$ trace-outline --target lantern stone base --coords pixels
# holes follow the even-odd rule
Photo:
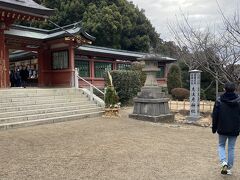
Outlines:
[[[188,122],[189,123],[195,122],[199,120],[201,117],[201,116],[194,117],[192,116],[187,116],[186,119]]]
[[[139,114],[130,114],[129,117],[137,120],[149,121],[157,123],[158,122],[166,123],[173,122],[174,122],[174,115],[172,114],[168,114],[156,116],[143,115]]]
[[[128,116],[131,118],[133,118],[138,120],[142,120],[154,122],[173,122],[174,120],[174,115],[171,113],[170,112],[168,104],[169,99],[167,98],[152,99],[140,98],[134,98],[134,108],[133,113]]]

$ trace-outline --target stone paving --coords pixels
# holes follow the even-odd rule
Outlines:
[[[75,180],[79,179],[122,180],[147,180],[151,179],[182,180],[214,180],[229,179],[236,180],[240,179],[240,147],[238,142],[236,149],[236,161],[232,176],[224,176],[220,175],[220,168],[218,163],[216,145],[217,147],[217,136],[212,134],[210,127],[200,127],[182,124],[168,124],[154,123],[134,120],[127,117],[131,110],[130,108],[121,110],[121,118],[97,118],[31,127],[5,131],[0,131],[0,180]]]

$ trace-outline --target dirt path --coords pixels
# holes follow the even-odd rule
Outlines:
[[[203,180],[240,179],[240,171],[239,142],[237,145],[235,167],[233,172],[234,176],[220,176],[216,149],[217,143],[217,136],[211,134],[210,128],[205,128],[185,125],[163,124],[155,124],[153,123],[128,119],[127,115],[131,110],[122,110],[122,118],[98,118],[32,127],[0,132],[0,180],[13,180],[17,179],[22,180],[56,180],[94,179],[107,179],[111,180],[118,179],[126,180],[131,179],[142,180],[154,179],[181,180],[196,179]]]

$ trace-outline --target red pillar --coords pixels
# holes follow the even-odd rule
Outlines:
[[[43,48],[38,51],[38,86],[42,87],[47,86],[51,86],[52,84],[51,64],[51,54],[50,50],[46,48]]]
[[[0,88],[4,88],[9,87],[9,72],[8,63],[9,63],[7,58],[6,57],[6,53],[7,55],[6,51],[7,49],[5,45],[5,42],[4,29],[0,29]]]
[[[45,85],[44,80],[44,69],[45,71],[44,65],[44,61],[43,63],[44,59],[44,52],[43,50],[39,50],[38,53],[38,86],[42,87],[43,86]]]
[[[10,71],[9,62],[9,50],[6,46],[5,49],[5,66],[6,72],[5,70],[6,82],[6,87],[10,87],[10,76],[9,69]]]
[[[69,69],[71,70],[71,74],[70,78],[71,76],[70,82],[70,86],[73,87],[74,85],[74,80],[75,76],[74,78],[75,74],[75,60],[74,53],[74,49],[72,45],[70,45],[69,50]]]
[[[113,70],[117,70],[117,64],[116,59],[114,59],[113,64]]]
[[[89,64],[90,62],[90,78],[92,85],[94,82],[95,74],[94,61],[92,58],[93,57],[88,58],[90,59]]]

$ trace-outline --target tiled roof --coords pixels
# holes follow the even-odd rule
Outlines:
[[[131,51],[122,50],[109,48],[96,46],[88,45],[79,46],[77,50],[81,52],[79,53],[86,53],[98,56],[107,56],[119,59],[123,59],[128,58],[128,60],[138,60],[138,59],[151,54],[146,53]],[[169,57],[158,55],[162,62],[165,62],[170,63],[175,61],[177,60]]]
[[[80,22],[77,23],[72,24],[59,28],[58,28],[51,30],[47,30],[36,28],[29,27],[17,25],[12,25],[9,30],[5,31],[5,35],[10,35],[19,37],[23,37],[41,40],[47,40],[54,39],[56,38],[69,36],[77,34],[82,34],[85,38],[90,40],[94,42],[95,38],[84,31],[80,24]]]
[[[10,62],[11,61],[26,60],[36,58],[38,54],[36,52],[30,51],[18,50],[13,52],[9,55]]]
[[[45,18],[54,14],[54,10],[52,9],[50,9],[38,4],[32,0],[0,0],[0,9],[8,10],[12,11],[19,12],[26,14],[42,17],[44,17]]]

